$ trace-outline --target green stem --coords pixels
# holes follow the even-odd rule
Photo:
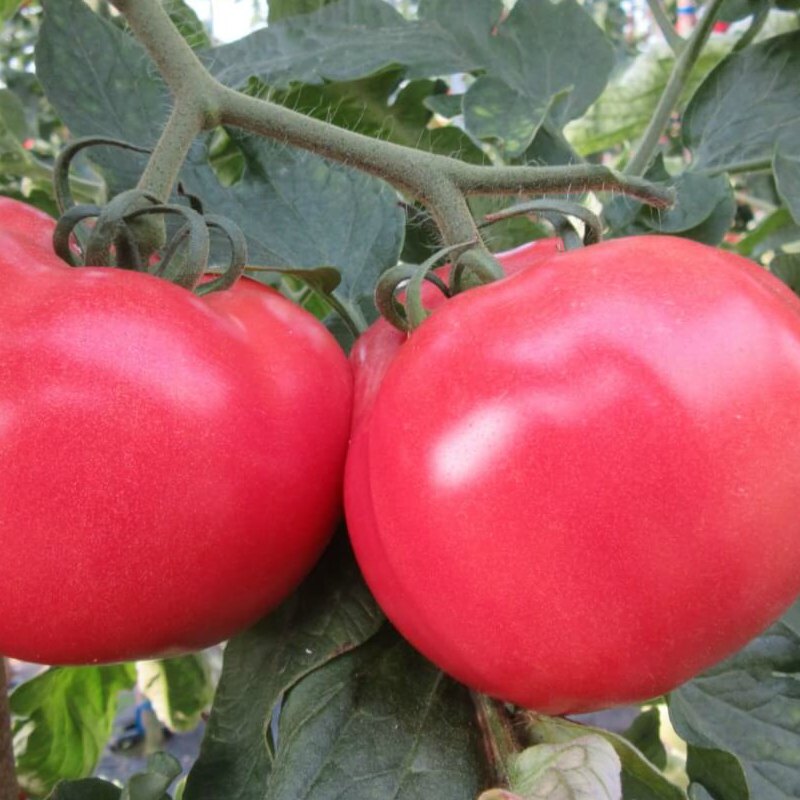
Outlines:
[[[625,171],[628,176],[644,175],[657,150],[659,141],[690,77],[693,68],[710,34],[717,15],[725,0],[711,0],[691,35],[684,45],[676,61],[667,84],[649,124],[638,146]]]
[[[629,195],[655,206],[666,207],[672,203],[672,194],[635,176],[625,176],[604,166],[583,164],[556,168],[479,166],[358,134],[300,114],[260,98],[253,98],[223,86],[212,78],[169,20],[159,0],[111,0],[125,16],[134,34],[146,47],[175,98],[175,109],[138,187],[163,197],[171,190],[192,139],[203,130],[219,124],[227,124],[314,152],[377,176],[424,204],[439,226],[446,246],[477,237],[477,230],[465,199],[468,194],[559,193],[605,189]]]
[[[138,183],[138,188],[154,195],[164,202],[168,201],[179,174],[182,165],[196,136],[204,128],[204,117],[200,108],[195,108],[193,114],[191,108],[177,102]]]
[[[685,43],[683,39],[677,32],[672,22],[668,17],[660,0],[646,0],[654,20],[660,29],[667,43],[674,53],[678,54],[682,50]]]
[[[520,752],[521,748],[515,737],[511,719],[503,704],[483,694],[473,691],[471,695],[476,711],[477,722],[481,732],[487,761],[492,771],[491,786],[509,787],[509,763],[511,758]]]
[[[0,800],[18,800],[19,792],[15,772],[13,746],[6,671],[6,660],[0,656]]]
[[[772,171],[772,160],[768,158],[745,161],[697,170],[698,174],[706,175],[711,177],[725,173],[730,175],[739,174],[768,171]]]

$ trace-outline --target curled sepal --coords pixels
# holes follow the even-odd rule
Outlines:
[[[422,304],[421,289],[423,281],[431,282],[448,298],[451,294],[450,289],[444,281],[432,271],[438,261],[449,254],[475,245],[474,240],[441,249],[420,265],[398,265],[384,272],[376,285],[375,296],[376,307],[383,317],[395,327],[403,332],[409,332],[418,326],[429,314]],[[397,291],[406,287],[406,303],[405,307],[397,298]]]
[[[415,270],[409,281],[406,291],[406,314],[411,330],[416,329],[430,314],[422,302],[422,285],[427,276],[433,274],[432,270],[439,261],[446,256],[454,254],[458,256],[476,245],[475,239],[470,241],[443,248],[435,253]]]
[[[601,218],[582,205],[575,202],[546,199],[538,199],[514,205],[501,211],[486,215],[480,227],[484,227],[512,217],[523,215],[544,219],[552,225],[556,233],[562,240],[567,250],[600,242],[602,238],[603,224]],[[582,240],[569,218],[575,218],[584,223],[584,232]]]
[[[69,184],[69,172],[72,160],[79,152],[88,147],[100,145],[114,146],[140,153],[151,153],[150,149],[114,138],[97,136],[78,138],[64,147],[59,153],[55,160],[53,168],[53,182],[55,198],[59,211],[62,215],[74,206],[74,203]]]
[[[454,260],[450,276],[450,286],[453,294],[457,294],[468,288],[478,285],[490,283],[503,278],[505,274],[502,267],[495,257],[485,249],[476,247],[468,250]]]
[[[239,227],[226,218],[214,215],[209,215],[204,218],[207,228],[220,230],[230,242],[231,256],[227,267],[220,276],[208,282],[197,285],[195,291],[199,296],[227,289],[234,285],[243,272],[247,261],[247,245],[245,236]]]
[[[71,208],[62,214],[56,225],[53,236],[53,245],[55,253],[70,266],[79,266],[71,245],[71,240],[77,226],[84,220],[98,217],[102,211],[97,205],[79,205]],[[82,259],[85,254],[81,253]]]
[[[194,290],[199,283],[207,268],[210,249],[210,237],[206,221],[202,216],[189,207],[169,204],[158,204],[132,211],[126,218],[131,221],[146,215],[157,214],[176,214],[182,216],[185,224],[178,230],[166,247],[160,262],[152,273],[190,290]],[[176,257],[179,249],[184,242],[188,243],[186,251],[180,258]]]
[[[140,271],[144,269],[140,243],[130,228],[130,224],[136,212],[154,208],[159,200],[152,195],[136,190],[129,190],[116,196],[102,209],[88,238],[84,256],[84,263],[88,266],[113,266]]]

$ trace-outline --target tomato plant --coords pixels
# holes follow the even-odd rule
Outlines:
[[[558,794],[619,800],[779,800],[800,797],[800,605],[796,597],[797,303],[771,276],[800,292],[800,19],[797,0],[702,0],[696,9],[670,0],[277,0],[226,5],[226,0],[8,0],[0,5],[0,463],[0,654],[57,662],[122,659],[121,663],[46,668],[38,675],[11,661],[9,694],[0,668],[0,799],[101,800],[221,800],[379,800],[526,800]],[[107,743],[157,747],[146,724],[127,729],[126,690],[153,706],[135,717],[175,733],[149,761],[115,760]],[[344,526],[333,538],[347,448],[347,508],[362,575]],[[576,720],[544,715],[616,704],[624,706]],[[219,650],[184,652],[228,635],[220,675]],[[183,736],[205,720],[202,747]],[[59,217],[54,224],[10,198]]]
[[[403,635],[444,670],[482,692],[549,714],[585,711],[657,697],[735,650],[780,615],[800,592],[800,503],[794,479],[800,448],[792,432],[800,423],[800,304],[786,287],[740,257],[681,239],[635,236],[541,259],[515,276],[459,295],[441,306],[402,345],[387,370],[350,453],[346,488],[348,525],[360,565],[378,601]]]
[[[15,657],[49,664],[106,662],[171,655],[208,646],[249,625],[284,598],[310,569],[328,540],[339,513],[341,474],[348,434],[352,386],[350,368],[338,344],[316,319],[270,289],[247,279],[203,298],[149,275],[107,268],[69,268],[51,253],[52,219],[16,201],[2,198],[2,338],[0,345],[2,432],[0,450],[5,468],[0,505],[4,556],[0,565],[4,612],[0,620],[0,651]]]

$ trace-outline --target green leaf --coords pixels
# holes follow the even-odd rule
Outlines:
[[[274,88],[286,88],[293,82],[318,84],[326,80],[345,81],[366,77],[394,65],[403,65],[409,78],[421,78],[480,69],[499,79],[516,94],[545,101],[569,88],[569,93],[552,111],[558,124],[581,115],[604,88],[612,65],[612,49],[587,12],[574,0],[519,0],[506,20],[501,22],[503,6],[499,1],[466,4],[458,0],[429,0],[420,4],[419,20],[409,22],[382,0],[339,0],[313,13],[284,19],[239,41],[209,51],[203,56],[214,75],[228,85],[242,86],[254,75]]]
[[[723,227],[715,241],[707,242],[713,244],[718,244],[730,226],[735,205],[732,187],[726,175],[710,176],[686,172],[676,176],[668,178],[662,182],[676,190],[676,204],[670,209],[660,210],[645,206],[641,218],[646,225],[656,231],[667,234],[682,233],[696,229],[710,218],[721,205],[730,210],[732,215]]]
[[[389,628],[356,650],[309,674],[288,693],[280,718],[277,750],[268,789],[263,800],[281,800],[301,797],[307,800],[376,800],[383,797],[398,800],[463,800],[474,797],[481,786],[482,772],[479,744],[468,690],[448,678],[408,646]]]
[[[766,252],[773,250],[789,242],[800,241],[800,226],[794,223],[788,209],[780,208],[769,214],[751,231],[746,234],[736,246],[737,251],[743,255],[754,258],[758,258]]]
[[[356,647],[371,637],[380,627],[383,618],[364,584],[343,536],[339,536],[313,573],[295,594],[260,624],[235,638],[227,645],[222,674],[199,757],[189,775],[183,800],[218,800],[223,797],[241,800],[263,800],[272,760],[267,744],[266,731],[280,697],[303,677],[340,654]]]
[[[530,145],[557,99],[549,96],[533,99],[509,87],[500,79],[484,75],[474,83],[464,97],[463,106],[465,125],[472,135],[480,139],[492,139],[500,142],[505,155],[510,158],[521,155]],[[565,90],[558,98],[565,96],[569,90]]]
[[[49,800],[120,800],[122,790],[113,784],[106,781],[94,778],[88,778],[83,780],[71,781],[64,781],[58,784],[52,794],[49,795]]]
[[[789,209],[796,223],[800,224],[800,154],[800,148],[793,154],[780,151],[780,145],[773,158],[773,169],[779,194]]]
[[[567,139],[583,156],[599,152],[638,138],[647,127],[675,63],[675,55],[665,43],[659,42],[631,61],[628,67],[613,78],[597,100],[582,117],[571,122],[564,128]],[[734,44],[731,38],[722,37],[713,39],[707,44],[692,70],[679,102],[679,107],[686,103],[714,66],[721,61]]]
[[[621,780],[625,798],[635,798],[635,800],[686,800],[686,795],[682,790],[670,782],[660,771],[636,746],[625,737],[600,728],[580,724],[569,720],[530,714],[529,719],[529,730],[536,741],[552,744],[569,742],[589,735],[601,737],[614,749],[621,765]],[[650,747],[657,750],[652,738],[655,734],[650,730]]]
[[[687,172],[672,177],[665,170],[663,159],[659,156],[648,171],[646,176],[652,181],[674,188],[676,192],[676,203],[671,209],[657,210],[626,197],[615,197],[604,207],[604,216],[616,235],[639,235],[650,232],[674,234],[711,245],[720,245],[733,223],[736,209],[735,197],[729,180],[726,175],[712,176]]]
[[[360,298],[371,293],[378,275],[397,262],[402,245],[405,220],[395,191],[385,183],[363,173],[328,162],[310,153],[257,137],[231,132],[245,157],[245,170],[242,179],[232,187],[222,187],[209,169],[185,170],[183,181],[188,191],[201,197],[207,210],[234,219],[247,236],[250,262],[267,266],[318,267],[321,263],[341,271],[341,282],[336,291],[337,296],[352,310]]]
[[[312,12],[318,10],[331,2],[331,0],[271,0],[268,7],[269,11],[268,21],[271,26],[283,18]]]
[[[463,160],[479,163],[485,160],[484,154],[461,129],[454,126],[428,128],[432,113],[425,103],[448,95],[439,94],[447,89],[444,81],[424,79],[403,83],[403,70],[396,68],[384,71],[369,77],[350,81],[328,82],[318,85],[301,84],[287,91],[271,90],[270,99],[296,111],[369,136],[431,152],[457,156]]]
[[[509,768],[509,781],[513,798],[521,800],[559,800],[568,798],[572,800],[622,800],[622,792],[619,760],[612,746],[600,736],[588,734],[568,741],[554,744],[540,744],[526,749],[512,759]],[[508,795],[501,790],[492,790],[482,794],[480,800],[504,800]]]
[[[13,734],[19,782],[28,792],[35,795],[45,794],[61,779],[77,779],[91,775],[110,735],[117,706],[117,695],[120,690],[132,688],[136,672],[131,664],[109,666],[64,668],[51,668],[16,688],[10,696],[10,704],[13,717]]]
[[[151,702],[158,719],[172,731],[186,731],[194,729],[200,721],[202,712],[210,705],[214,691],[207,659],[202,652],[179,657],[154,661],[138,662],[136,666],[138,687]]]
[[[45,13],[36,48],[36,71],[49,99],[74,137],[93,135],[114,137],[145,146],[152,146],[157,140],[170,106],[168,93],[142,46],[123,31],[95,14],[80,0],[44,0]],[[146,163],[146,156],[108,147],[94,147],[91,152],[92,160],[103,168],[112,193],[135,186]]]
[[[22,0],[0,0],[0,23],[1,23],[11,18],[22,4]]]
[[[170,800],[166,790],[181,773],[182,769],[179,761],[171,755],[166,753],[156,753],[148,757],[146,772],[137,774],[131,777],[121,795],[119,800]]]
[[[757,162],[769,162],[772,158],[776,144],[786,152],[800,152],[800,30],[773,37],[729,56],[715,68],[694,95],[685,112],[682,129],[685,143],[693,150],[693,169],[730,169]]]
[[[211,40],[205,27],[193,9],[188,6],[183,0],[164,0],[164,7],[173,23],[177,28],[183,37],[193,49],[206,48],[211,47]]]
[[[622,736],[629,741],[655,766],[663,770],[667,763],[667,753],[660,736],[660,713],[658,707],[652,707],[641,712],[624,732]]]
[[[780,252],[770,261],[769,268],[770,272],[778,278],[790,288],[796,294],[800,295],[800,254],[796,253],[788,253]]]
[[[715,797],[721,800],[750,800],[750,793],[742,766],[736,757],[728,753],[718,750],[702,748],[689,745],[687,749],[687,761],[686,768],[687,774],[693,784],[700,785]]]
[[[28,132],[28,128],[23,104],[13,92],[7,89],[0,89],[0,138],[9,135],[19,142],[25,138]]]
[[[729,753],[740,761],[753,798],[760,800],[788,800],[800,796],[800,603],[796,603],[780,621],[736,655],[673,692],[669,699],[669,710],[675,730],[692,746]]]

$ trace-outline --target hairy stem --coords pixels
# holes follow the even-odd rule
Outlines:
[[[159,0],[111,0],[125,16],[132,31],[146,47],[175,98],[175,109],[138,187],[165,198],[169,194],[194,136],[216,124],[227,124],[308,150],[382,178],[425,205],[439,227],[446,246],[479,238],[465,198],[471,194],[524,194],[568,193],[602,189],[629,195],[655,206],[668,207],[674,199],[670,193],[636,176],[626,176],[598,164],[547,168],[478,166],[355,133],[306,116],[263,99],[250,97],[220,84],[209,74],[169,20]]]
[[[6,660],[0,656],[0,800],[18,800],[19,792],[15,773],[14,762],[13,744],[12,740],[6,669]]]
[[[673,68],[667,84],[649,124],[638,146],[625,171],[628,176],[644,175],[657,150],[659,141],[689,79],[693,68],[710,34],[715,20],[724,0],[711,0],[690,37],[685,42]]]
[[[476,711],[477,720],[482,736],[486,759],[492,771],[491,777],[492,786],[509,787],[509,761],[512,756],[520,752],[521,748],[514,735],[511,719],[503,704],[483,694],[473,691],[471,694]]]

